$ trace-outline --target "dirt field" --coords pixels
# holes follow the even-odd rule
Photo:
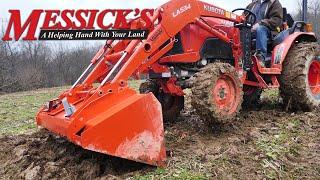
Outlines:
[[[212,128],[207,128],[195,113],[190,104],[190,98],[187,98],[185,109],[175,123],[167,124],[165,133],[168,158],[167,168],[161,169],[84,150],[61,138],[55,136],[44,130],[37,130],[33,124],[34,113],[41,104],[52,97],[56,96],[57,91],[62,91],[58,89],[50,89],[0,96],[0,126],[1,130],[0,145],[0,179],[14,179],[18,178],[25,179],[112,179],[122,178],[143,179],[216,179],[262,179],[266,178],[271,179],[303,178],[320,179],[320,113],[284,112],[279,104],[277,91],[268,91],[263,94],[261,107],[240,114],[234,123]],[[26,113],[24,109],[29,109]]]

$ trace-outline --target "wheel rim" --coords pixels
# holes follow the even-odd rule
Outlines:
[[[216,106],[216,110],[220,113],[224,115],[230,115],[236,112],[238,104],[237,100],[239,95],[238,94],[238,89],[235,82],[233,78],[229,76],[224,75],[218,79],[215,85],[212,90],[212,99]]]
[[[316,60],[313,60],[310,65],[309,71],[308,74],[308,81],[309,87],[313,95],[316,96],[320,95],[320,61]]]

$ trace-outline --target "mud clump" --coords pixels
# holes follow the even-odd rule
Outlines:
[[[106,155],[85,150],[69,142],[63,138],[54,135],[44,130],[42,130],[31,135],[7,136],[0,138],[0,177],[7,179],[14,179],[18,178],[25,179],[50,179],[54,178],[63,179],[90,179],[106,177],[112,179],[116,177],[125,177],[128,173],[143,169],[147,165],[140,164],[125,160],[112,157]]]

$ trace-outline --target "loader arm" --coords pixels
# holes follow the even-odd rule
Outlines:
[[[135,72],[143,72],[147,65],[151,65],[158,61],[160,57],[169,51],[174,39],[175,35],[188,24],[193,23],[210,32],[215,36],[224,41],[238,47],[240,42],[234,42],[232,38],[228,37],[226,33],[222,32],[215,28],[209,26],[202,17],[214,17],[235,22],[242,22],[243,18],[212,5],[200,1],[192,0],[173,0],[162,6],[156,10],[152,18],[153,26],[148,28],[150,32],[147,40],[141,41],[136,40],[130,41],[120,41],[113,48],[110,42],[103,48],[104,51],[98,53],[98,57],[94,57],[93,62],[102,54],[103,61],[99,64],[103,66],[106,64],[115,64],[123,54],[127,53],[125,57],[126,63],[114,79],[112,83],[120,80],[125,81]],[[94,73],[85,80],[84,83],[90,84],[97,79],[97,71],[101,69],[101,73],[105,72],[105,68],[98,67],[93,73]],[[111,54],[107,52],[108,46],[116,50]],[[168,41],[170,42],[166,48],[158,49]],[[169,71],[164,65],[161,69]]]
[[[202,17],[215,17],[238,23],[242,21],[243,17],[237,16],[215,6],[196,0],[172,0],[157,9],[150,18],[153,24],[147,28],[150,32],[146,40],[135,40],[107,41],[105,46],[101,48],[92,60],[90,65],[75,83],[72,88],[60,95],[58,99],[50,101],[47,106],[43,107],[37,115],[37,124],[65,137],[86,149],[153,165],[163,166],[166,158],[166,153],[164,143],[164,133],[161,106],[152,93],[146,94],[138,94],[127,85],[130,77],[139,75],[152,69],[158,72],[171,72],[168,67],[158,63],[159,59],[172,49],[175,39],[175,35],[181,31],[185,26],[191,23],[195,24],[224,41],[231,44],[233,48],[239,49],[240,43],[238,39],[231,37],[226,33],[209,25]],[[137,29],[143,28],[141,20],[137,19],[136,23],[131,26]],[[235,59],[239,59],[242,54],[234,53]],[[99,83],[96,88],[94,83]]]

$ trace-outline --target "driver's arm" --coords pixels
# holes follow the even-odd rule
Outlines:
[[[259,24],[266,26],[270,29],[273,30],[275,30],[282,25],[283,21],[283,9],[281,3],[279,1],[275,1],[269,9],[268,18],[262,20]]]

